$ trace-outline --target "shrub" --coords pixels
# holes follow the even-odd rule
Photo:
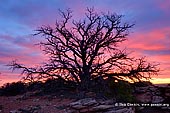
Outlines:
[[[148,81],[143,81],[141,82],[135,82],[133,85],[137,87],[146,87],[150,85],[152,85],[152,83]]]
[[[1,87],[1,95],[4,96],[13,96],[27,92],[26,91],[26,87],[25,83],[21,82],[14,82],[12,83],[8,83]]]
[[[41,90],[43,86],[43,82],[39,81],[35,81],[35,82],[28,83],[27,89],[28,91],[32,91]]]
[[[64,90],[76,89],[76,83],[71,81],[66,81],[62,79],[49,79],[44,83],[43,88],[43,92],[48,93],[54,93],[59,91]]]
[[[124,102],[130,102],[134,101],[134,96],[133,98],[132,92],[133,90],[131,86],[128,82],[124,81],[117,81],[119,82],[110,81],[108,85],[109,90],[106,94],[107,96],[116,98],[116,100]]]

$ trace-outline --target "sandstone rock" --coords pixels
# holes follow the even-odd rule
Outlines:
[[[31,101],[36,102],[40,101],[38,100],[40,99],[34,99]]]
[[[112,110],[104,113],[135,113],[135,108],[134,110],[131,106],[130,108],[124,108],[116,110]]]
[[[161,95],[161,94],[160,90],[156,90],[154,94],[157,95]]]
[[[107,100],[102,102],[101,100],[99,101],[100,100],[96,101],[95,99],[89,98],[85,98],[87,99],[82,99],[75,102],[70,103],[70,105],[68,109],[67,107],[64,111],[66,112],[64,113],[92,113],[90,112],[97,113],[135,113],[135,110],[131,107],[125,108],[127,107],[115,107],[115,105],[113,104],[115,100]]]
[[[95,99],[89,98],[84,98],[86,99],[82,99],[75,102],[70,103],[71,108],[72,107],[77,105],[86,106],[90,106],[98,103],[97,102]]]
[[[64,113],[79,113],[79,110],[72,109],[66,108],[68,109],[64,109],[63,112]]]
[[[158,88],[154,86],[149,86],[148,90],[149,88],[149,91],[154,91],[158,90]]]
[[[87,113],[91,112],[89,108],[87,108],[79,110],[80,113]]]
[[[170,110],[170,107],[161,107],[161,109],[166,110]]]
[[[27,109],[34,110],[40,110],[41,108],[41,106],[39,105],[35,105],[37,106],[31,106]]]
[[[22,113],[22,112],[17,110],[13,110],[8,113]]]
[[[82,99],[75,102],[70,103],[70,107],[74,109],[78,109],[77,110],[88,108],[86,107],[96,105],[98,104],[96,100],[91,98],[84,98],[86,99]]]
[[[136,95],[136,99],[141,102],[143,103],[147,103],[152,101],[152,96],[150,92],[145,92],[147,93],[138,94]]]
[[[97,101],[94,99],[89,99],[82,101],[82,105],[89,106],[96,104],[97,104]]]
[[[160,96],[153,96],[152,99],[152,103],[160,103],[164,101],[164,98]]]
[[[11,113],[38,113],[38,109],[39,110],[42,108],[38,105],[36,106],[30,106],[27,108],[21,108],[17,110],[13,110],[9,112]]]
[[[146,107],[137,107],[138,110],[141,110],[145,108]]]
[[[161,94],[160,90],[156,87],[154,86],[150,86],[148,90],[148,91],[152,93],[152,95],[161,95]]]
[[[99,104],[110,105],[115,103],[116,101],[116,99],[112,99],[108,100],[104,100],[106,101],[101,100],[100,99]]]
[[[92,107],[90,111],[102,111],[107,110],[115,107],[113,106],[115,105],[101,105],[93,107]]]
[[[135,87],[135,92],[138,93],[143,93],[147,92],[147,91],[149,88],[149,86],[145,86],[147,87]]]
[[[30,97],[35,95],[39,93],[39,91],[35,91],[33,92],[27,92],[23,95],[22,95],[18,98],[16,99],[19,100],[25,100],[30,98]]]
[[[84,106],[80,104],[78,105],[71,106],[71,108],[78,110],[83,109],[88,107],[86,106]]]

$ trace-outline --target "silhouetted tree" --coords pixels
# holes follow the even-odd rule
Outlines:
[[[45,26],[40,27],[37,31],[35,35],[42,35],[47,40],[44,42],[40,42],[40,44],[43,48],[43,50],[49,57],[49,61],[42,66],[37,68],[29,68],[15,62],[12,62],[11,66],[15,69],[18,68],[23,70],[23,74],[24,73],[28,75],[24,78],[32,80],[36,78],[42,78],[42,79],[51,77],[54,78],[58,78],[67,81],[74,81],[79,84],[83,88],[88,88],[91,81],[96,79],[113,78],[118,80],[121,79],[128,78],[132,80],[141,80],[144,78],[150,78],[150,76],[158,73],[157,65],[148,63],[144,58],[137,59],[129,58],[125,50],[120,50],[117,45],[122,42],[126,40],[130,30],[133,26],[133,24],[123,23],[122,20],[122,15],[113,14],[109,13],[99,13],[95,12],[93,8],[88,8],[84,19],[77,21],[72,19],[72,11],[68,10],[65,12],[59,11],[62,17],[62,21],[56,21],[55,27]]]

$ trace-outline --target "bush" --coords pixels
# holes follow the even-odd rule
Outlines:
[[[53,93],[63,90],[69,90],[76,89],[76,87],[77,87],[75,82],[70,81],[66,81],[62,79],[49,79],[44,83],[43,88],[43,92],[48,93]]]
[[[39,81],[32,82],[28,83],[18,82],[8,83],[4,85],[0,88],[0,96],[14,96],[16,95],[25,93],[27,91],[37,91],[37,90],[41,92],[42,93],[48,94],[51,93],[57,93],[64,90],[65,91],[75,91],[77,87],[77,84],[75,82],[71,81],[65,81],[64,79],[60,79],[56,78],[58,79],[47,79],[45,82]]]
[[[35,82],[28,83],[27,89],[28,91],[32,91],[41,90],[43,86],[43,82],[39,81],[35,81]]]
[[[152,83],[148,81],[143,81],[139,82],[135,82],[133,85],[137,87],[146,87],[152,85]]]
[[[20,94],[22,94],[26,92],[26,87],[25,83],[21,82],[14,82],[12,83],[8,83],[1,87],[1,91],[0,91],[2,96],[14,96]]]
[[[128,82],[124,81],[117,81],[119,82],[110,81],[108,85],[109,89],[109,91],[105,94],[108,96],[112,98],[112,97],[116,98],[116,100],[124,102],[133,102],[134,100],[134,96],[133,98],[132,92],[133,90],[131,86]]]

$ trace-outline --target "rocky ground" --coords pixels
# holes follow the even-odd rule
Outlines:
[[[144,86],[139,85],[134,87],[134,97],[135,95],[137,101],[134,103],[126,103],[118,102],[117,103],[115,99],[103,100],[105,99],[95,99],[93,93],[89,94],[90,95],[94,97],[81,99],[76,98],[72,99],[62,95],[36,95],[36,92],[28,92],[24,94],[16,96],[11,96],[7,97],[3,96],[0,97],[0,113],[170,113],[170,88],[169,86],[165,87],[161,87],[152,85],[148,85]]]
[[[170,111],[166,109],[162,109],[154,107],[137,107],[124,105],[124,106],[119,103],[118,104],[117,106],[114,100],[97,100],[93,98],[87,98],[78,100],[72,99],[67,99],[55,97],[47,96],[34,96],[27,98],[23,98],[23,95],[19,95],[21,96],[5,97],[0,97],[0,113],[170,113]]]
[[[0,113],[64,113],[65,105],[69,104],[71,102],[75,100],[69,99],[60,98],[56,97],[47,95],[48,96],[33,96],[26,98],[25,99],[24,95],[20,95],[18,96],[4,97],[0,97]]]

